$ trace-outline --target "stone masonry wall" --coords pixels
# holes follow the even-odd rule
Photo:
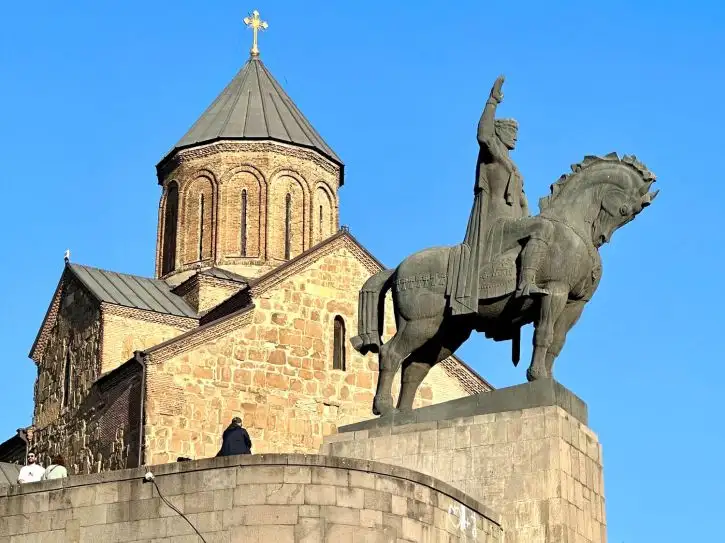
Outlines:
[[[59,420],[33,432],[30,446],[37,452],[42,464],[47,465],[56,454],[63,454],[69,473],[74,474],[123,469],[138,466],[141,422],[141,365],[135,363],[126,366],[95,383],[81,403]]]
[[[100,317],[100,308],[97,302],[89,296],[83,287],[66,272],[62,285],[57,319],[49,335],[42,357],[38,362],[38,376],[35,386],[35,407],[33,423],[36,428],[42,429],[52,423],[62,424],[64,417],[73,411],[79,404],[99,375],[100,369],[100,346],[101,340]],[[70,377],[68,386],[64,388],[66,376]],[[68,394],[64,404],[64,396],[66,389]]]
[[[349,337],[357,331],[357,292],[370,273],[351,252],[343,237],[331,244],[328,252],[270,285],[259,285],[253,289],[255,309],[236,323],[222,323],[217,326],[224,332],[215,336],[210,328],[194,347],[175,346],[149,355],[146,459],[153,463],[173,461],[179,456],[198,458],[213,456],[219,450],[221,433],[235,414],[241,416],[254,442],[254,452],[314,452],[319,450],[323,437],[336,432],[338,426],[369,418],[377,379],[377,358],[373,355],[361,356],[349,346]],[[416,407],[468,395],[462,384],[440,365],[432,370],[419,390]],[[338,315],[344,319],[345,329],[346,372],[332,369],[333,320]],[[386,319],[389,335],[395,330],[389,306]]]
[[[197,326],[198,322],[193,319],[186,319],[170,317],[147,311],[135,310],[104,304],[103,311],[103,333],[101,367],[101,372],[104,374],[114,369],[131,358],[136,350],[144,350],[177,336]]]
[[[476,499],[483,500],[495,510],[501,512],[507,543],[606,543],[606,525],[601,448],[596,436],[590,429],[558,406],[552,406],[503,412],[456,419],[350,432],[327,438],[322,452],[336,456],[372,460],[405,467],[440,478]]]
[[[301,543],[387,541],[401,543],[502,542],[502,531],[495,515],[483,505],[444,483],[408,470],[379,464],[318,456],[270,455],[269,457],[241,456],[152,467],[162,496],[181,511],[209,543]],[[154,484],[142,482],[145,469],[136,469],[0,488],[0,541],[31,543],[77,543],[82,541],[117,542],[195,543],[200,540],[188,523],[163,502]]]
[[[284,232],[287,193],[291,198],[291,258],[338,231],[339,226],[338,203],[339,167],[312,151],[274,142],[218,142],[178,153],[173,162],[159,175],[164,187],[174,180],[180,185],[179,200],[180,216],[178,220],[176,270],[168,276],[172,281],[177,273],[194,268],[199,260],[199,195],[202,189],[205,195],[203,265],[216,265],[249,277],[256,277],[284,261]],[[160,204],[157,240],[157,276],[160,272],[166,193],[165,187]],[[242,242],[242,191],[246,192],[246,246]]]

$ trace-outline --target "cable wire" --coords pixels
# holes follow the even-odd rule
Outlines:
[[[207,543],[203,536],[186,516],[175,506],[163,496],[157,483],[155,479],[151,479],[158,493],[160,498],[164,501],[165,504],[179,515],[188,523],[200,538],[202,542]]]

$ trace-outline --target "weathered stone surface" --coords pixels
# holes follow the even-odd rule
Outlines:
[[[371,419],[340,427],[338,436],[331,438],[329,442],[346,439],[345,435],[354,432],[385,430],[390,427],[389,435],[408,433],[418,435],[431,428],[447,428],[463,418],[481,416],[492,414],[515,413],[521,410],[558,406],[582,424],[586,425],[588,421],[588,409],[586,404],[570,391],[553,379],[543,379],[537,381],[494,390],[477,395],[464,397],[416,409],[409,413],[392,413],[375,419]],[[544,432],[544,425],[527,423],[528,431]],[[509,433],[523,430],[518,426],[508,426]],[[443,436],[444,440],[455,439],[455,433]],[[471,439],[461,434],[458,439]],[[395,443],[405,442],[399,439]],[[465,429],[461,432],[472,432]]]
[[[242,456],[151,467],[166,499],[179,509],[208,542],[228,543],[235,541],[253,542],[390,541],[448,543],[452,541],[500,541],[502,530],[496,518],[483,505],[444,483],[404,468],[351,459],[290,455],[265,455],[255,458]],[[59,489],[51,482],[21,487],[18,495],[0,497],[0,511],[19,513],[0,515],[0,541],[104,541],[189,542],[199,540],[193,528],[159,497],[151,485],[140,482],[145,470],[137,469],[87,476],[80,476],[62,481]],[[258,482],[251,483],[232,474],[256,471]],[[300,482],[265,482],[260,480],[279,479],[278,474],[288,475]],[[231,488],[219,488],[225,480],[231,480]],[[559,502],[558,515],[563,515],[565,510]],[[166,495],[164,489],[174,490],[175,494]]]
[[[227,325],[201,344],[172,355],[152,354],[148,372],[147,387],[151,398],[146,411],[146,448],[148,459],[154,463],[174,461],[178,456],[197,458],[214,456],[219,449],[221,433],[233,415],[240,416],[252,439],[254,452],[318,452],[324,436],[334,434],[339,426],[366,418],[376,385],[376,368],[369,359],[350,349],[346,349],[346,371],[333,369],[334,319],[342,317],[347,331],[355,328],[357,320],[357,290],[372,271],[353,244],[340,236],[310,261],[301,262],[277,280],[258,284],[251,290],[255,307],[247,316]],[[422,406],[470,394],[454,369],[459,362],[448,361],[431,372],[422,387],[415,406]],[[387,321],[392,333],[394,324],[391,316]],[[439,392],[428,394],[436,386]]]
[[[567,395],[557,383],[540,381],[513,388],[514,402],[505,397],[512,390],[502,389],[504,400],[494,398],[479,411],[476,405],[470,405],[461,418],[437,421],[435,430],[419,424],[399,425],[393,416],[369,421],[372,426],[388,423],[396,432],[351,441],[342,439],[326,441],[324,448],[329,454],[364,459],[378,459],[392,465],[386,471],[395,476],[395,469],[412,468],[447,482],[474,498],[501,512],[507,541],[530,543],[536,541],[598,543],[606,541],[601,450],[596,435],[571,413],[577,413],[584,419],[587,409],[572,395]],[[365,490],[364,508],[385,511],[396,519],[405,513],[407,536],[420,536],[415,520],[457,533],[436,510],[450,508],[459,515],[467,515],[465,499],[457,504],[415,485],[412,492],[405,480],[376,476],[376,490]],[[521,405],[533,407],[511,411],[490,412],[497,405]],[[446,411],[434,405],[417,411],[438,414]],[[348,435],[359,435],[362,424],[346,428]],[[418,436],[418,450],[411,445],[417,441],[411,436]],[[361,446],[360,440],[367,440],[369,447]],[[534,387],[534,395],[524,393]],[[389,498],[390,502],[378,503]]]

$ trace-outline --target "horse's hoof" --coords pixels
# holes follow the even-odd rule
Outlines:
[[[377,401],[374,399],[372,411],[374,415],[379,416],[384,416],[389,414],[393,411],[393,407],[392,402]]]
[[[543,378],[546,378],[546,375],[541,374],[541,372],[537,371],[533,371],[532,368],[528,368],[526,374],[528,382],[532,382]]]

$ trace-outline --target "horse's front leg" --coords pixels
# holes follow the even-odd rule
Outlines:
[[[551,378],[551,374],[546,365],[547,353],[553,342],[554,336],[554,327],[566,305],[570,288],[565,283],[550,283],[546,286],[550,294],[541,298],[539,316],[534,324],[535,328],[533,340],[533,351],[531,364],[527,371],[527,380],[532,381],[544,378]]]

